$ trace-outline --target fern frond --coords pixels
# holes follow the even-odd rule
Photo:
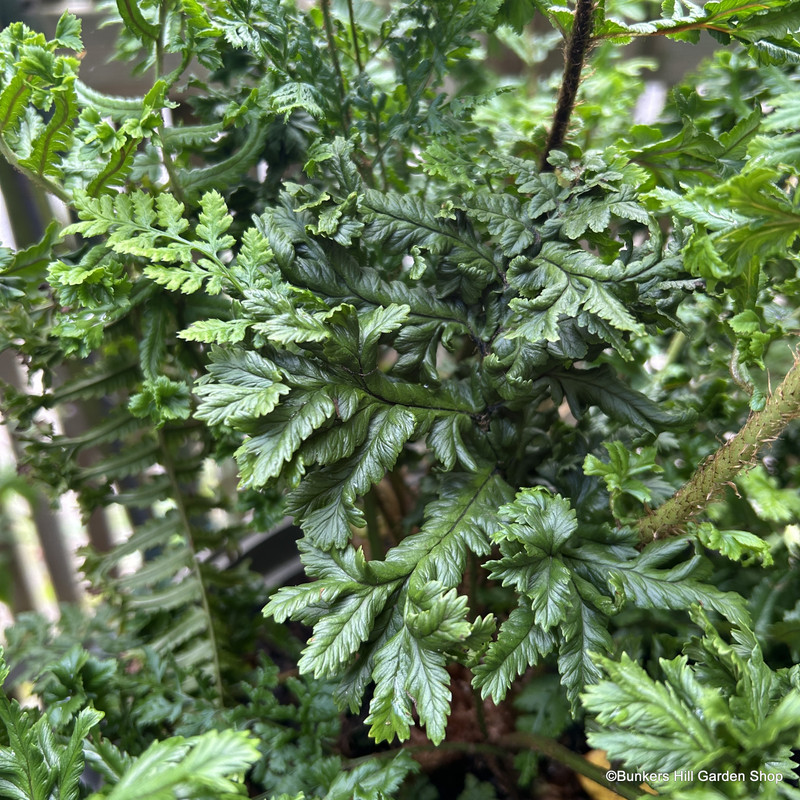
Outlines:
[[[147,19],[141,11],[138,4],[135,0],[116,0],[117,9],[128,31],[132,32],[143,42],[151,41],[154,42],[158,39],[159,33],[157,26]]]
[[[19,162],[20,166],[27,168],[39,175],[60,178],[62,174],[58,156],[68,150],[73,138],[73,120],[78,116],[77,97],[74,85],[75,77],[70,76],[51,92],[52,102],[52,114],[43,132],[36,140],[29,156]]]
[[[32,92],[32,88],[24,73],[17,71],[0,94],[0,134],[4,135],[15,128],[21,119]]]
[[[514,609],[500,627],[496,641],[490,644],[481,663],[473,668],[473,685],[480,690],[483,698],[490,697],[497,703],[505,699],[507,692],[514,680],[524,673],[530,666],[539,663],[541,659],[554,649],[556,640],[553,634],[545,631],[535,624],[534,613],[527,602],[523,601]]]
[[[108,117],[117,122],[123,122],[131,118],[141,118],[144,112],[144,97],[134,97],[112,96],[98,91],[77,79],[74,84],[78,103],[81,107],[91,107],[97,110],[101,116]]]
[[[232,221],[225,204],[218,192],[210,191],[200,198],[201,212],[197,226],[189,233],[189,223],[184,217],[184,206],[169,195],[159,195],[154,204],[153,197],[143,192],[93,198],[86,194],[78,194],[74,202],[82,221],[66,227],[64,234],[79,233],[86,237],[107,234],[107,246],[118,254],[146,258],[152,263],[144,269],[146,275],[171,291],[179,290],[187,294],[195,293],[204,283],[210,293],[215,294],[229,284],[238,287],[238,282],[227,266],[225,253],[235,240],[225,233]]]
[[[456,205],[461,208],[472,218],[486,223],[490,233],[498,239],[498,243],[506,256],[512,258],[522,253],[539,240],[539,234],[533,227],[531,221],[523,216],[521,203],[511,195],[499,195],[475,192],[468,195],[465,200]]]
[[[458,597],[453,588],[462,578],[467,552],[484,553],[488,550],[488,531],[494,520],[497,507],[510,495],[510,488],[487,466],[479,473],[459,476],[442,484],[442,496],[429,504],[423,529],[389,552],[385,561],[366,562],[361,552],[350,549],[326,553],[308,544],[303,545],[306,570],[317,579],[308,586],[279,589],[264,610],[280,621],[290,616],[316,622],[313,639],[302,655],[301,669],[320,674],[344,674],[339,699],[357,709],[369,680],[377,684],[370,712],[373,735],[380,739],[408,738],[413,701],[433,741],[442,740],[449,704],[444,653],[458,654],[466,647],[479,648],[494,627],[490,620],[466,621],[466,598]],[[345,673],[344,668],[358,651],[362,655]],[[446,607],[444,616],[436,616]]]
[[[545,242],[538,256],[532,259],[520,256],[512,262],[507,275],[509,283],[520,291],[521,296],[511,301],[511,307],[517,314],[518,323],[512,333],[506,334],[508,338],[523,337],[534,343],[541,340],[558,341],[561,336],[557,323],[562,316],[576,317],[582,309],[610,323],[613,328],[639,335],[643,333],[643,326],[634,320],[622,302],[602,285],[606,282],[612,283],[621,277],[614,269],[584,250],[572,248],[561,242]]]
[[[92,178],[86,189],[89,196],[98,197],[107,190],[111,190],[124,184],[132,168],[134,159],[140,140],[135,138],[126,138],[122,144],[111,152],[107,161],[100,171]]]
[[[480,288],[485,287],[497,274],[497,266],[490,250],[477,239],[474,232],[467,226],[460,229],[456,224],[437,216],[436,212],[422,201],[412,196],[385,195],[369,189],[365,194],[362,204],[366,219],[375,223],[365,234],[367,238],[381,241],[391,248],[406,252],[415,245],[434,254],[446,256]]]
[[[343,547],[350,537],[352,525],[364,527],[363,515],[355,506],[356,498],[365,494],[371,486],[379,482],[394,465],[402,449],[415,430],[415,416],[408,410],[397,406],[375,407],[365,440],[351,456],[335,466],[322,468],[308,476],[300,487],[291,493],[288,500],[287,511],[296,515],[307,536],[321,548]]]
[[[221,186],[234,185],[239,182],[244,174],[255,164],[262,149],[267,135],[268,125],[265,121],[256,121],[251,124],[246,137],[236,152],[226,159],[210,166],[178,171],[180,188],[187,197],[196,197],[203,193]]]
[[[48,800],[54,793],[62,800],[76,800],[80,795],[80,783],[84,768],[83,744],[90,731],[103,717],[103,713],[86,707],[75,717],[72,731],[66,743],[57,742],[48,718],[31,709],[22,709],[16,701],[11,701],[0,691],[0,724],[5,732],[4,738],[10,746],[0,746],[0,790],[11,800]],[[0,687],[9,674],[0,647]]]
[[[159,132],[159,137],[163,145],[171,152],[179,152],[184,148],[204,145],[226,131],[223,123],[211,123],[206,125],[189,125],[178,127],[168,127]]]
[[[153,742],[141,756],[132,760],[106,796],[111,800],[137,800],[142,797],[168,794],[192,794],[212,792],[218,796],[237,797],[245,796],[245,785],[241,779],[251,765],[260,756],[254,740],[247,732],[229,730],[220,732],[212,730],[202,735],[186,739],[179,737]]]

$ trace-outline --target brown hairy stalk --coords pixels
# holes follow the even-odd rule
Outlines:
[[[551,152],[563,145],[569,123],[575,104],[576,97],[587,52],[591,43],[593,24],[594,0],[577,0],[573,29],[565,50],[565,65],[556,108],[552,124],[545,148],[540,161],[540,170],[544,172],[554,169],[547,160]]]
[[[770,396],[763,410],[752,414],[740,431],[701,464],[686,484],[674,495],[651,514],[642,518],[637,525],[642,543],[674,534],[685,532],[686,523],[708,506],[740,471],[753,465],[760,449],[766,444],[774,440],[791,420],[800,417],[800,361],[796,360],[782,382]]]

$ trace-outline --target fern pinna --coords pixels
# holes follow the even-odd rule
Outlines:
[[[540,750],[576,768],[583,761],[520,717],[510,723],[489,700],[539,708],[546,693],[563,718],[550,732],[557,737],[588,708],[601,728],[588,738],[621,759],[646,720],[689,719],[698,676],[720,678],[730,699],[770,684],[755,722],[732,699],[725,736],[696,722],[699,758],[736,763],[752,728],[764,739],[753,764],[789,758],[796,675],[766,667],[738,579],[770,592],[745,566],[777,562],[758,535],[727,529],[730,511],[694,520],[743,467],[710,456],[701,473],[714,484],[699,498],[691,469],[728,429],[697,420],[709,403],[721,403],[720,425],[753,411],[737,452],[752,454],[797,415],[797,365],[770,399],[753,382],[770,344],[786,332],[796,226],[795,138],[781,110],[763,126],[755,103],[793,109],[797,59],[796,12],[784,3],[665,3],[655,21],[624,23],[601,5],[579,2],[574,13],[559,6],[452,0],[378,7],[322,3],[308,15],[280,2],[117,2],[121,51],[137,54],[156,79],[142,99],[106,98],[79,82],[77,59],[58,52],[79,47],[77,22],[66,14],[52,42],[16,24],[0,37],[7,69],[0,101],[0,136],[5,157],[69,203],[76,220],[62,231],[73,251],[54,243],[10,257],[4,275],[4,297],[27,297],[7,322],[35,369],[86,358],[91,362],[18,410],[104,395],[116,411],[79,438],[31,435],[30,458],[40,475],[78,489],[87,509],[114,501],[130,507],[137,531],[110,554],[88,558],[89,572],[118,602],[122,624],[183,670],[181,689],[217,703],[207,718],[292,737],[234,712],[215,608],[224,607],[226,580],[199,553],[237,547],[243,508],[201,482],[204,459],[236,458],[243,501],[261,522],[288,512],[304,532],[299,548],[309,581],[272,592],[263,612],[274,621],[301,621],[309,637],[296,665],[309,684],[285,682],[304,696],[330,697],[366,724],[373,742],[407,741],[418,725],[435,746],[445,740],[450,716],[473,714],[484,746]],[[694,41],[703,30],[742,47],[709,67],[709,82],[727,87],[709,109],[685,87],[674,94],[662,129],[597,124],[591,102],[576,104],[577,74],[595,45],[608,77],[618,44],[652,35]],[[555,108],[510,93],[478,67],[478,31],[510,43],[524,56],[522,29],[537,8],[567,40],[572,54]],[[342,798],[373,779],[376,793],[393,794],[416,766],[402,749],[388,761],[344,762],[310,747],[305,727],[295,752],[333,759],[293,783],[286,767],[257,767],[269,788]],[[167,125],[173,96],[193,58],[212,72],[188,124]],[[602,98],[629,116],[636,98],[609,79]],[[245,692],[272,712],[279,678],[262,670],[265,685]],[[618,650],[634,649],[665,677],[657,682]],[[125,556],[139,552],[144,562],[135,574],[116,573]],[[758,58],[769,78],[735,83]],[[87,466],[76,460],[89,447],[106,451],[106,459]],[[677,653],[690,619],[704,636]],[[771,155],[759,130],[781,133],[781,148]],[[674,361],[684,348],[700,367],[682,373]],[[685,480],[692,503],[664,500]],[[743,396],[722,391],[729,368]],[[319,727],[335,728],[321,701]],[[634,720],[618,712],[622,701],[638,710]],[[521,755],[523,781],[536,768]],[[736,642],[727,645],[707,617]]]

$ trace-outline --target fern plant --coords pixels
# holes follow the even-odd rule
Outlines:
[[[627,773],[669,773],[657,790],[680,797],[793,797],[796,624],[794,564],[797,528],[782,510],[797,487],[790,422],[800,414],[800,371],[781,343],[796,331],[796,94],[800,15],[792,2],[612,5],[443,0],[381,8],[364,0],[300,10],[289,2],[118,0],[109,11],[121,28],[118,50],[154,76],[143,98],[105,98],[79,79],[80,24],[66,13],[49,41],[17,22],[1,33],[0,149],[8,161],[69,204],[74,222],[6,260],[2,275],[4,340],[45,376],[42,396],[6,396],[6,410],[26,428],[32,472],[57,490],[76,488],[87,512],[115,502],[127,508],[135,532],[110,553],[86,555],[87,576],[101,591],[121,647],[101,636],[103,653],[89,654],[70,630],[10,633],[21,659],[54,634],[59,654],[37,683],[52,723],[71,754],[96,725],[83,749],[106,781],[105,796],[198,796],[242,791],[229,777],[257,759],[245,728],[262,741],[249,788],[263,797],[435,797],[449,757],[473,774],[453,796],[506,797],[535,779],[541,754],[632,799],[641,793]],[[651,36],[693,43],[703,31],[730,45],[674,92],[659,126],[626,125],[637,98],[617,69],[626,42]],[[222,574],[206,555],[236,549],[243,533],[292,515],[308,581],[272,591],[259,620],[260,589],[245,568]],[[564,39],[565,69],[532,97],[483,67],[482,41],[529,53],[533,14],[541,14]],[[36,423],[36,410],[105,397],[109,418],[77,437],[56,436]],[[240,478],[238,500],[203,478],[207,464],[234,457]],[[579,755],[587,741],[624,766],[621,783]],[[674,776],[701,771],[739,775],[711,789]],[[763,448],[783,434],[768,456],[774,478],[752,468]],[[216,749],[219,772],[206,780],[193,772]],[[163,776],[163,790],[137,783],[146,769]],[[297,624],[306,646],[299,653],[282,624]],[[185,86],[196,90],[181,109],[173,99]],[[120,569],[134,553],[142,562],[133,574]],[[196,59],[209,78],[189,77]]]
[[[101,797],[124,798],[188,794],[194,797],[242,796],[244,786],[240,778],[257,756],[253,740],[245,733],[233,731],[218,732],[214,731],[186,740],[177,737],[154,743],[137,760],[121,752],[110,742],[97,737],[91,746],[85,740],[104,715],[93,708],[84,708],[72,719],[72,731],[66,739],[52,730],[48,717],[21,707],[3,695],[0,699],[0,720],[3,724],[7,746],[0,745],[0,785],[8,797],[20,800],[35,798],[77,798],[82,796],[81,783],[87,755],[107,779],[106,790],[90,795],[97,800]],[[0,649],[0,680],[5,680],[8,672]]]

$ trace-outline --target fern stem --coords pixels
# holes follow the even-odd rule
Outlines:
[[[156,43],[156,57],[155,61],[156,81],[160,80],[164,74],[164,61],[167,13],[167,7],[169,0],[161,0],[159,7],[159,31]],[[168,177],[170,188],[180,202],[185,203],[185,196],[179,181],[172,158],[161,138],[161,151],[162,161]],[[169,128],[165,109],[161,110],[162,129]]]
[[[159,16],[158,25],[159,29],[158,36],[156,40],[155,79],[157,81],[162,77],[164,69],[164,39],[166,35],[166,22],[167,6],[168,0],[160,0],[159,5]]]
[[[364,497],[364,509],[366,521],[367,534],[370,550],[370,558],[373,560],[382,559],[384,555],[383,543],[381,539],[379,527],[376,497],[373,488]]]
[[[384,151],[381,143],[380,132],[380,115],[377,111],[375,115],[376,128],[375,139],[376,155],[373,164],[379,165],[383,191],[387,193],[389,188],[388,179],[384,162]]]
[[[481,735],[483,739],[488,741],[489,737],[483,700],[477,687],[473,686],[472,689],[476,712],[476,718]]]
[[[191,527],[172,459],[163,432],[163,428],[158,429],[158,440],[161,453],[162,464],[172,487],[173,496],[184,533],[186,544],[192,559],[192,569],[198,582],[203,612],[206,619],[206,625],[212,652],[215,687],[217,691],[217,704],[222,707],[223,689],[218,648],[208,596],[196,552],[192,535]]]
[[[794,363],[782,382],[768,399],[763,410],[752,414],[740,431],[701,464],[686,484],[674,495],[651,514],[641,519],[638,524],[638,531],[643,544],[668,535],[682,533],[687,522],[703,510],[740,471],[752,465],[758,452],[763,446],[776,438],[790,421],[800,416],[800,362],[796,356]]]
[[[332,63],[338,80],[338,85],[340,100],[340,115],[343,132],[346,137],[349,127],[347,115],[344,79],[338,56],[338,52],[335,40],[330,11],[330,0],[320,0],[320,4],[327,41]]]
[[[351,34],[353,38],[353,44],[355,55],[357,65],[360,73],[363,72],[363,65],[358,42],[357,29],[355,21],[355,16],[353,6],[353,0],[347,0],[350,25],[351,29]]]
[[[583,757],[553,739],[539,735],[521,732],[516,732],[501,737],[498,742],[503,748],[512,748],[520,750],[528,749],[533,750],[554,760],[610,790],[627,800],[636,800],[641,797],[642,793],[638,787],[612,782],[606,778],[606,770],[589,762]]]
[[[676,362],[680,354],[687,339],[685,334],[678,330],[673,336],[669,344],[666,355],[666,359],[662,367],[662,370],[668,366]]]
[[[563,145],[569,123],[574,107],[582,71],[591,40],[593,24],[594,0],[577,0],[575,15],[571,36],[565,50],[565,65],[552,126],[540,162],[541,171],[552,171],[553,167],[548,162],[548,157],[553,150],[558,149]]]
[[[411,754],[432,751],[458,751],[469,755],[480,754],[504,757],[508,757],[514,752],[522,750],[533,750],[614,792],[626,800],[638,800],[642,793],[638,788],[626,784],[611,782],[606,777],[606,770],[589,762],[583,757],[553,739],[543,736],[521,732],[515,732],[501,737],[493,742],[444,741],[437,745],[432,744],[414,745],[387,750],[353,759],[347,762],[347,766],[354,767],[377,758],[392,758],[402,750]],[[260,800],[268,795],[260,795],[252,800]]]

